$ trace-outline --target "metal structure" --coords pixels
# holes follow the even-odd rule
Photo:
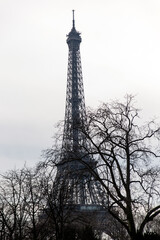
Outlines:
[[[80,52],[80,48],[81,38],[80,33],[76,31],[75,27],[74,12],[73,10],[73,25],[72,29],[68,35],[67,36],[67,43],[69,48],[68,67],[67,85],[66,100],[65,121],[63,139],[63,148],[66,149],[69,147],[69,150],[74,152],[77,151],[77,147],[81,144],[85,144],[85,139],[80,128],[83,126],[86,120],[86,115],[83,84],[82,72]]]
[[[83,81],[82,72],[80,52],[81,34],[77,31],[75,27],[74,10],[73,11],[73,25],[71,30],[67,36],[67,42],[69,49],[67,82],[66,101],[65,117],[62,150],[61,160],[58,165],[57,172],[57,178],[59,182],[65,181],[65,184],[70,191],[69,193],[68,202],[71,204],[79,207],[79,210],[99,210],[102,203],[103,193],[99,184],[93,177],[90,173],[86,167],[86,165],[92,167],[96,167],[96,161],[91,157],[87,156],[85,149],[89,148],[89,144],[88,144],[84,133],[86,121],[86,113],[84,95]]]

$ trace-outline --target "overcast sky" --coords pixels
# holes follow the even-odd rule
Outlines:
[[[64,118],[68,52],[68,47],[66,43],[66,37],[72,26],[72,9],[75,9],[76,29],[82,33],[81,54],[83,76],[86,102],[87,106],[96,107],[101,103],[116,99],[122,99],[126,93],[137,95],[137,107],[141,108],[144,121],[155,116],[160,119],[160,41],[160,0],[154,0],[62,0],[0,0],[0,172],[15,168],[21,168],[25,162],[29,166],[34,166],[41,158],[41,151],[51,146],[56,123]]]

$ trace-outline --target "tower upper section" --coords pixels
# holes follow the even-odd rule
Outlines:
[[[67,83],[66,100],[65,119],[63,139],[63,148],[65,152],[68,148],[73,152],[78,151],[78,146],[83,144],[81,142],[85,142],[84,135],[83,133],[82,135],[82,128],[85,124],[86,120],[86,115],[84,95],[83,82],[81,62],[80,52],[80,48],[81,38],[80,34],[75,28],[74,9],[73,12],[73,23],[72,28],[68,35],[67,36],[67,43],[69,48],[68,63]]]
[[[67,36],[67,43],[69,47],[69,50],[73,51],[72,50],[78,51],[80,46],[81,41],[81,37],[79,32],[77,30],[76,32],[75,26],[74,11],[73,9],[73,23],[72,28],[68,35]]]

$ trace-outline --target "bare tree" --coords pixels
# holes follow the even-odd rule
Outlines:
[[[26,229],[29,239],[37,240],[41,240],[45,239],[47,234],[45,231],[45,225],[48,223],[45,221],[40,221],[40,217],[39,217],[44,208],[46,204],[43,193],[44,192],[43,185],[44,176],[40,172],[33,168],[34,169],[29,169],[25,167],[23,171],[25,177],[23,182],[23,186],[25,190],[26,197],[24,199],[25,204],[26,208],[25,211],[27,212],[28,220],[27,229]]]
[[[110,213],[126,230],[132,240],[138,239],[138,236],[142,237],[144,231],[147,224],[152,221],[160,212],[160,190],[160,170],[159,166],[160,154],[159,141],[160,128],[153,120],[141,126],[141,121],[139,117],[139,110],[134,107],[133,97],[127,95],[123,104],[117,101],[108,104],[104,104],[95,111],[88,111],[88,120],[85,127],[82,130],[88,140],[90,147],[89,149],[83,146],[85,155],[86,153],[97,159],[97,163],[98,175],[96,170],[88,165],[88,169],[101,184],[105,190],[108,197],[108,205],[107,207]]]
[[[0,192],[0,223],[1,221],[0,228],[1,240],[41,240],[46,239],[47,234],[48,234],[45,230],[46,221],[40,221],[39,216],[43,209],[46,204],[45,199],[43,193],[43,178],[40,172],[39,172],[34,169],[28,169],[25,167],[20,170],[9,171],[1,177]]]
[[[24,238],[26,234],[25,230],[27,225],[28,217],[27,211],[25,211],[26,209],[26,204],[24,200],[27,197],[26,192],[24,188],[23,182],[25,177],[23,173],[23,171],[10,171],[2,176],[1,175],[0,190],[0,203],[1,207],[0,211],[1,225],[1,239],[8,240],[19,240],[24,239]]]

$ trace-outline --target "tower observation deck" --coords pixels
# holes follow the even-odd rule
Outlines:
[[[73,12],[73,17],[72,28],[67,37],[67,42],[69,51],[68,58],[67,88],[66,91],[66,100],[65,115],[63,137],[61,159],[57,167],[57,178],[60,182],[65,180],[66,187],[70,190],[70,194],[68,198],[68,203],[77,206],[82,210],[87,209],[93,210],[97,209],[101,206],[103,198],[103,192],[99,184],[88,170],[85,165],[96,168],[96,161],[91,157],[86,154],[87,153],[85,149],[89,149],[89,144],[88,144],[84,133],[83,133],[86,127],[86,112],[84,94],[82,71],[81,62],[80,52],[81,34],[76,30],[75,26],[74,9]]]

